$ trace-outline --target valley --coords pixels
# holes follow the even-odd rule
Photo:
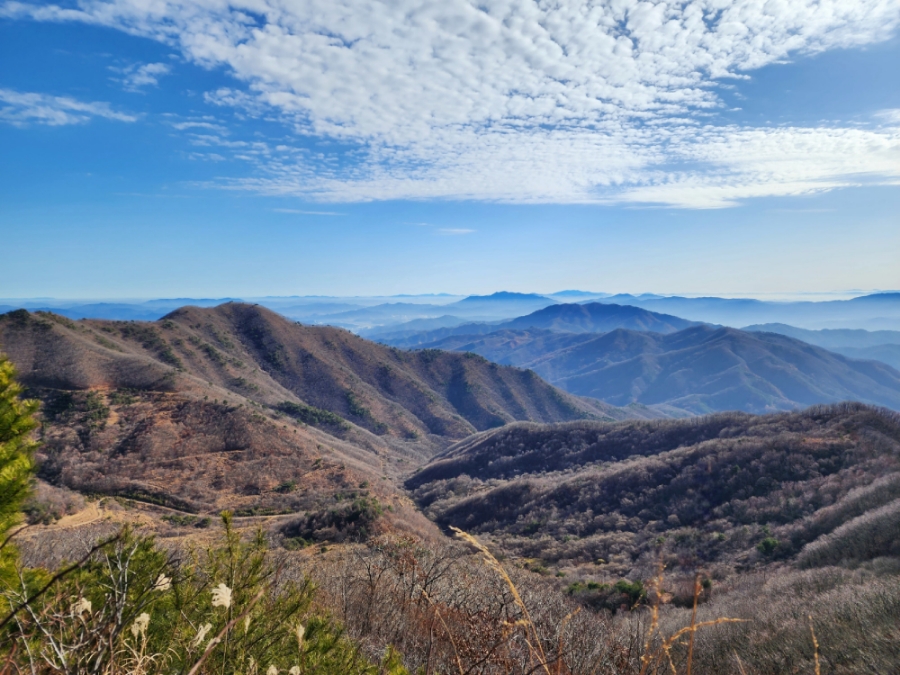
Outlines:
[[[33,528],[21,542],[23,559],[30,564],[59,564],[83,545],[129,525],[174,548],[210,545],[223,535],[218,513],[229,512],[240,533],[260,529],[278,553],[315,579],[351,635],[376,661],[387,643],[401,647],[418,668],[428,639],[424,609],[401,598],[427,589],[431,601],[461,616],[453,631],[474,646],[484,631],[500,625],[506,592],[451,535],[453,526],[475,535],[501,559],[547,631],[578,608],[588,613],[572,629],[610,636],[602,649],[573,639],[571,659],[584,659],[584,673],[639,672],[638,652],[625,647],[641,629],[639,607],[662,602],[662,623],[674,632],[692,600],[693,577],[701,574],[701,617],[741,616],[757,628],[710,631],[696,672],[714,673],[721,654],[735,652],[764,664],[785,640],[799,640],[789,628],[793,602],[830,617],[835,630],[852,633],[862,628],[842,615],[859,598],[900,602],[891,584],[896,575],[900,488],[900,417],[900,373],[883,363],[849,358],[777,332],[716,327],[629,306],[558,303],[504,321],[436,327],[426,321],[366,339],[339,327],[302,325],[261,306],[230,302],[211,307],[181,307],[152,322],[82,319],[20,309],[0,316],[0,348],[16,364],[27,395],[41,400],[37,493],[25,507]],[[362,619],[372,607],[405,607],[392,621],[378,627]],[[885,611],[872,604],[863,614],[869,631],[886,636]],[[837,672],[854,672],[856,661],[825,648]],[[630,655],[605,671],[597,664],[612,648]],[[448,665],[455,659],[452,643],[441,637],[435,647]],[[865,656],[875,664],[890,663],[889,651],[874,646]],[[809,574],[830,580],[806,592]],[[516,642],[504,643],[503,659],[517,652]],[[409,564],[425,576],[407,578]],[[379,568],[379,585],[366,581]]]
[[[0,0],[0,253],[0,675],[900,675],[900,0],[713,1]]]
[[[639,403],[674,416],[732,410],[760,413],[797,409],[820,403],[856,400],[897,409],[900,405],[900,373],[887,363],[871,359],[871,350],[888,353],[895,345],[851,347],[846,356],[803,342],[800,337],[820,334],[789,327],[768,331],[756,326],[747,331],[690,322],[633,307],[593,303],[582,305],[558,304],[500,324],[466,324],[455,327],[421,332],[376,336],[379,341],[395,346],[477,353],[497,363],[531,369],[549,382],[573,394],[595,398],[617,406]],[[858,343],[890,339],[891,332],[825,331],[821,334],[850,333]],[[818,340],[830,346],[836,338]],[[852,358],[856,352],[870,358]]]
[[[728,413],[677,421],[628,422],[615,425],[587,422],[541,425],[520,423],[474,436],[446,450],[405,482],[423,511],[439,525],[462,527],[525,559],[535,559],[577,578],[586,574],[648,580],[661,560],[672,575],[702,568],[713,578],[728,579],[737,572],[775,561],[793,561],[803,569],[854,560],[858,563],[900,553],[895,536],[900,506],[900,415],[856,404],[813,407],[804,412],[762,416]]]

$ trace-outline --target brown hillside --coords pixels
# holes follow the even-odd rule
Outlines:
[[[170,314],[159,323],[167,341],[188,370],[272,406],[285,399],[284,392],[291,392],[293,399],[336,414],[376,434],[408,439],[429,436],[456,438],[518,420],[561,421],[602,415],[605,410],[554,389],[528,371],[494,366],[482,358],[428,351],[409,353],[375,344],[339,328],[299,326],[262,307],[231,303],[212,309],[184,308]],[[234,359],[255,366],[250,372],[238,372]]]
[[[87,320],[75,322],[52,314],[17,311],[0,316],[0,349],[11,357],[31,395],[44,401],[40,476],[53,483],[88,493],[123,495],[193,513],[214,513],[226,507],[245,513],[321,512],[370,496],[403,510],[408,502],[394,487],[394,480],[457,438],[514,420],[558,421],[599,415],[605,410],[554,389],[528,371],[496,366],[479,357],[439,352],[407,353],[370,343],[340,329],[299,326],[261,307],[230,303],[213,309],[183,308],[154,323]],[[406,514],[413,530],[429,528],[420,515]]]
[[[19,368],[24,382],[30,386],[75,389],[104,387],[200,393],[211,386],[273,408],[288,402],[326,410],[378,435],[407,440],[430,438],[432,445],[443,446],[442,438],[456,439],[512,421],[552,422],[595,417],[622,417],[630,414],[608,406],[598,405],[561,393],[526,370],[496,366],[476,356],[429,351],[408,353],[375,344],[338,328],[300,326],[262,307],[232,303],[209,309],[185,307],[157,322],[73,321],[50,314],[16,311],[0,317],[0,344]],[[294,413],[320,424],[314,413]]]
[[[0,316],[0,347],[16,364],[29,395],[42,400],[41,446],[38,456],[42,480],[89,494],[116,495],[153,505],[179,519],[185,513],[201,516],[230,508],[240,515],[272,515],[302,512],[313,514],[352,511],[356,502],[375,499],[385,508],[389,526],[427,535],[433,528],[394,487],[394,478],[417,464],[425,449],[376,436],[333,415],[337,437],[293,419],[225,387],[228,372],[258,371],[191,335],[181,343],[199,343],[206,359],[194,358],[186,348],[176,355],[179,337],[168,341],[164,335],[179,328],[122,322],[74,322],[56,315],[15,312]],[[298,400],[273,382],[260,378],[272,400]],[[205,378],[204,367],[221,382]],[[248,386],[250,394],[264,391]]]
[[[897,515],[900,504],[900,415],[853,403],[804,411],[764,416],[730,413],[686,420],[606,424],[584,422],[555,425],[518,424],[472,437],[448,450],[407,482],[420,506],[441,525],[454,525],[493,538],[504,550],[543,560],[546,565],[581,565],[598,577],[650,578],[660,556],[673,571],[703,568],[723,576],[779,560],[803,566],[867,561],[882,556],[900,556]]]

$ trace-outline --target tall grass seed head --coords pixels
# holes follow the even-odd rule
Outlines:
[[[164,574],[160,574],[155,582],[152,590],[163,592],[170,590],[172,586],[171,582],[171,578]]]
[[[232,591],[225,583],[221,583],[212,590],[212,607],[219,607],[228,608],[231,606],[232,598]]]
[[[141,636],[145,636],[151,618],[147,612],[142,613],[136,618],[131,627],[131,632],[135,639]]]
[[[92,611],[92,605],[91,601],[84,597],[80,597],[73,607],[73,615],[80,617],[85,613],[90,614]]]
[[[198,630],[197,634],[192,642],[192,646],[197,647],[202,643],[206,636],[212,628],[212,625],[209,623],[204,623]]]

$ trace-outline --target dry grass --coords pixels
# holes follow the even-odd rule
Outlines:
[[[669,594],[662,568],[648,583],[649,604],[618,613],[614,619],[565,603],[552,581],[505,564],[475,537],[461,531],[456,535],[469,552],[429,557],[418,544],[384,541],[335,549],[344,561],[333,568],[334,582],[344,584],[343,590],[325,584],[318,594],[320,606],[348,621],[347,633],[373,662],[379,660],[391,644],[397,646],[411,672],[473,674],[613,675],[707,675],[731,672],[743,675],[773,675],[785,672],[854,674],[892,672],[890,652],[893,628],[873,629],[861,611],[887,622],[894,612],[890,584],[897,577],[827,569],[770,576],[763,587],[748,585],[717,589],[718,594],[703,604],[698,579],[693,579],[694,604],[682,610],[663,603]],[[141,651],[141,644],[129,638],[116,662],[130,674],[158,672],[153,652]],[[301,559],[316,568],[328,568],[332,556],[308,550],[300,554],[279,554],[287,577],[297,574]],[[353,586],[369,578],[371,595],[367,606]],[[848,633],[846,621],[859,616],[865,623]],[[379,550],[382,558],[359,558],[366,551]],[[387,578],[393,574],[400,580],[394,589]],[[361,630],[367,613],[372,626]],[[472,565],[473,550],[481,564]],[[229,630],[241,630],[237,621]],[[867,639],[858,630],[869,630]]]
[[[457,537],[475,547],[481,554],[486,564],[503,579],[509,589],[516,604],[521,611],[524,618],[515,623],[514,626],[522,626],[526,633],[526,642],[531,656],[537,662],[537,666],[544,670],[548,675],[552,675],[550,671],[547,656],[543,648],[540,636],[528,610],[516,586],[504,568],[489,550],[474,537],[456,527],[452,528]],[[561,658],[559,664],[560,668],[562,664]]]
[[[744,623],[744,619],[721,617],[706,621],[697,621],[698,602],[702,591],[699,573],[695,578],[693,607],[690,624],[665,637],[661,633],[659,623],[660,600],[663,577],[663,569],[661,564],[658,573],[651,584],[657,598],[650,608],[651,620],[646,637],[639,675],[657,674],[664,658],[672,675],[677,675],[677,670],[672,658],[672,649],[685,635],[689,636],[688,654],[684,674],[688,675],[692,673],[695,633],[702,628],[732,623]],[[476,548],[489,568],[499,575],[508,587],[524,618],[515,624],[524,629],[530,654],[536,665],[548,675],[554,675],[550,670],[550,663],[543,648],[540,635],[516,586],[503,566],[488,548],[471,535],[453,526],[452,530],[458,538]],[[556,664],[556,675],[562,672],[564,667],[563,647],[561,637]],[[659,646],[652,647],[655,640]],[[817,664],[816,675],[820,675]]]
[[[814,648],[814,653],[815,675],[821,675],[821,671],[819,659],[819,644],[815,632],[811,615],[808,615],[811,635]]]

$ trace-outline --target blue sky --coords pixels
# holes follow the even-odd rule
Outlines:
[[[317,294],[483,293],[501,289],[547,292],[576,287],[600,291],[769,295],[900,288],[900,3],[895,0],[647,3],[618,0],[605,3],[462,2],[227,0],[90,0],[61,4],[0,1],[0,221],[7,253],[0,297],[87,298]]]

